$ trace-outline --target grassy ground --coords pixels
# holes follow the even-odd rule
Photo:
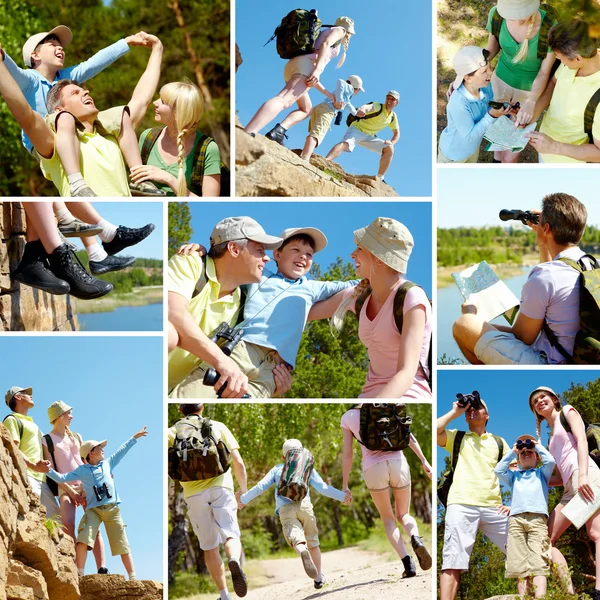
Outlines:
[[[118,294],[112,293],[102,298],[95,300],[91,300],[77,303],[76,312],[80,314],[106,312],[110,312],[120,307],[127,306],[141,306],[151,304],[159,303],[163,301],[163,286],[148,286],[146,287],[134,288],[131,293]]]

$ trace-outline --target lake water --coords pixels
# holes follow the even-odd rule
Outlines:
[[[457,345],[452,335],[452,325],[461,314],[461,305],[463,302],[463,298],[457,286],[453,283],[449,286],[444,288],[438,289],[437,296],[437,303],[438,307],[437,314],[437,344],[438,342],[437,352],[438,358],[445,353],[449,358],[454,357],[464,358]],[[530,269],[526,269],[523,274],[503,280],[504,282],[519,299],[521,296],[521,290],[527,278]],[[508,321],[502,316],[491,322],[508,325]]]
[[[162,331],[163,327],[163,303],[155,303],[146,305],[129,307],[129,306],[116,308],[114,311],[82,314],[77,315],[80,326],[80,330],[85,331]]]

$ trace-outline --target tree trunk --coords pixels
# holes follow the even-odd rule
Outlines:
[[[418,489],[413,488],[412,493],[412,503],[416,514],[424,523],[431,523],[432,519],[432,507],[430,494],[426,491],[424,492]]]
[[[169,487],[169,505],[172,530],[168,540],[168,580],[171,585],[174,581],[176,564],[181,552],[186,546],[187,531],[188,527],[187,520],[185,516],[185,503],[183,497],[183,491],[180,485],[176,484]]]

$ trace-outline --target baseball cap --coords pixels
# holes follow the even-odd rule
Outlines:
[[[365,92],[364,88],[363,87],[363,83],[362,78],[356,75],[351,75],[347,80],[354,88],[358,88],[362,91]]]
[[[79,449],[81,458],[85,459],[92,449],[98,446],[102,446],[104,448],[107,444],[107,440],[100,441],[92,440],[87,441],[83,442]]]
[[[399,103],[400,97],[400,95],[398,91],[394,90],[389,90],[386,95],[386,96],[390,96],[394,97]]]
[[[32,68],[33,66],[31,55],[35,49],[44,39],[50,35],[55,35],[59,40],[63,48],[69,45],[72,40],[72,33],[70,29],[64,25],[60,25],[47,32],[43,32],[35,34],[28,38],[23,47],[23,60],[26,66]]]
[[[264,245],[266,249],[272,250],[278,248],[284,240],[277,237],[268,235],[257,221],[249,217],[228,217],[216,224],[210,236],[210,244],[213,246],[224,242],[244,239],[248,239]]]
[[[29,395],[32,395],[32,387],[24,388],[17,386],[12,386],[5,394],[5,402],[8,407],[10,402],[16,394],[21,393],[19,392],[24,392]]]
[[[398,272],[406,274],[408,261],[414,245],[414,240],[409,230],[401,223],[393,219],[384,217],[378,217],[369,225],[354,232],[355,241],[388,266]]]
[[[299,449],[303,448],[302,442],[300,440],[296,439],[289,439],[284,442],[282,449],[282,453],[284,457],[290,450],[295,449]]]
[[[318,252],[322,250],[326,247],[328,242],[326,236],[318,229],[310,227],[306,227],[304,228],[289,228],[284,230],[280,235],[283,241],[296,235],[305,234],[312,238],[315,246],[314,251]]]
[[[453,67],[457,75],[453,83],[454,89],[457,89],[463,82],[465,76],[487,65],[487,60],[483,54],[483,48],[476,46],[467,46],[460,49],[453,58]]]

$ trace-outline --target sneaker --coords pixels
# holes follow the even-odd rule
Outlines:
[[[75,297],[84,300],[98,298],[108,294],[113,288],[112,284],[92,277],[83,267],[77,256],[63,243],[55,249],[53,253],[48,256],[50,268],[55,275],[60,278],[65,280],[70,286],[70,293]]]
[[[153,182],[149,181],[142,181],[144,182],[137,183],[129,182],[129,188],[133,196],[165,197],[167,193],[158,188]]]
[[[155,230],[155,225],[151,223],[141,228],[130,228],[122,226],[118,226],[116,234],[112,241],[108,242],[103,242],[103,248],[110,256],[117,254],[126,248],[137,244],[150,235]]]
[[[231,572],[234,590],[238,597],[242,597],[246,596],[247,592],[247,579],[238,561],[234,560],[229,560],[228,564],[230,572]]]
[[[326,581],[326,577],[323,575],[322,575],[320,580],[315,580],[314,583],[314,588],[318,590],[319,589],[320,589],[325,585]]]
[[[315,566],[309,551],[307,550],[303,550],[300,555],[302,560],[303,566],[306,573],[311,579],[315,580],[318,576],[318,572]]]
[[[105,567],[100,567],[98,570],[98,574],[109,574],[109,572],[107,568]]]
[[[71,197],[97,197],[97,193],[96,195],[93,190],[86,184],[79,188],[75,193],[71,193]]]
[[[122,270],[132,265],[137,260],[133,257],[127,257],[107,256],[103,261],[89,261],[90,270],[92,274],[97,275],[109,272]]]
[[[425,571],[430,569],[432,565],[432,560],[430,555],[422,541],[419,536],[413,535],[411,538],[411,544],[414,551],[418,559],[419,563],[421,569]]]
[[[62,244],[63,243],[66,244],[73,252],[77,253],[80,249],[77,245],[73,243],[64,236],[58,228],[58,234]]]
[[[416,566],[410,555],[408,555],[402,559],[403,565],[404,563],[405,570],[402,575],[402,578],[410,578],[416,576]]]
[[[287,134],[286,136],[287,129],[283,128],[278,122],[274,128],[265,134],[267,138],[278,143],[283,146],[284,145],[283,140],[288,138]]]
[[[51,271],[48,262],[48,256],[40,240],[36,241],[26,243],[24,252],[20,263],[15,271],[11,275],[13,280],[25,285],[56,295],[63,295],[69,293],[70,289],[69,283],[58,277]]]
[[[137,581],[137,577],[136,577],[135,573],[131,573],[133,574],[129,574],[128,579],[130,581]]]
[[[72,222],[64,225],[59,224],[58,227],[59,230],[65,238],[74,237],[90,237],[98,234],[102,232],[103,228],[97,225],[93,225],[83,222],[78,219],[74,219]]]

